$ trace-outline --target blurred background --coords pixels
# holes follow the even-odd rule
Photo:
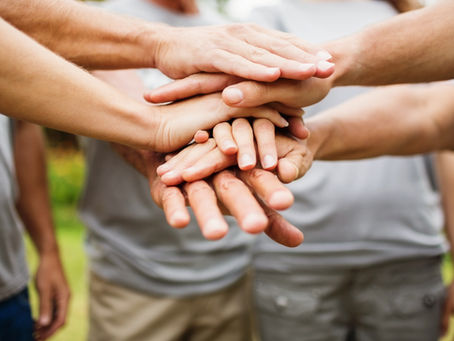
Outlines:
[[[47,140],[48,172],[55,223],[57,227],[56,231],[67,276],[70,283],[72,293],[71,304],[66,326],[50,340],[57,341],[74,341],[85,340],[87,329],[87,286],[86,259],[83,248],[84,228],[77,216],[77,203],[84,177],[84,159],[75,136],[48,129],[46,129]],[[201,6],[207,6],[220,12],[224,15],[235,20],[244,20],[255,6],[275,3],[279,0],[200,0]],[[37,263],[36,254],[29,239],[27,239],[27,250],[31,273],[35,271]],[[447,283],[453,277],[449,257],[445,257],[443,269],[444,278]],[[30,286],[34,315],[37,316],[37,297],[32,283]],[[444,341],[453,340],[454,334],[452,327]]]

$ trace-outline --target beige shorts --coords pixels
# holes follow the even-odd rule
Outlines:
[[[178,340],[191,341],[251,341],[251,324],[250,283],[249,279],[245,277],[223,290],[205,295],[188,298],[180,298],[153,296],[116,285],[107,281],[92,273],[90,277],[89,330],[88,341],[174,341]]]

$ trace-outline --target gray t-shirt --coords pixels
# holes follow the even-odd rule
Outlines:
[[[167,225],[163,211],[156,206],[151,198],[147,181],[119,156],[112,149],[108,143],[95,140],[87,140],[86,155],[88,166],[84,193],[80,203],[80,214],[88,229],[86,246],[90,259],[91,269],[98,275],[117,284],[156,295],[189,296],[203,294],[222,289],[243,276],[251,260],[251,245],[253,237],[244,233],[236,227],[232,227],[226,238],[218,241],[208,241],[203,238],[193,216],[191,224],[184,229],[174,229]],[[150,21],[158,21],[181,26],[206,25],[214,22],[207,20],[205,16],[195,16],[185,17],[171,13],[143,0],[117,0],[107,4],[106,8],[125,14],[135,15]],[[152,88],[167,82],[167,78],[155,70],[142,70],[141,75],[147,87]]]
[[[12,139],[9,119],[5,116],[0,114],[0,301],[9,297],[21,291],[26,287],[28,280],[28,271],[25,259],[25,250],[23,240],[22,226],[17,214],[15,207],[15,202],[17,195],[17,189],[14,170],[12,147]]]
[[[444,239],[441,234],[443,219],[438,195],[434,187],[432,166],[428,156],[409,157],[382,157],[377,159],[345,162],[315,162],[305,177],[289,186],[296,199],[293,207],[283,213],[286,218],[305,233],[305,242],[295,249],[285,248],[264,238],[260,238],[255,262],[257,269],[290,272],[306,266],[366,266],[371,264],[408,258],[439,255],[445,251]],[[315,43],[326,41],[350,34],[370,24],[386,19],[397,13],[386,1],[342,1],[312,2],[289,0],[279,6],[260,9],[255,12],[254,19],[262,24],[271,23],[277,28],[297,35]],[[323,111],[368,90],[360,87],[335,88],[322,102],[307,109],[307,116]]]

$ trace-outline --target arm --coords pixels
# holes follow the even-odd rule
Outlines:
[[[454,89],[453,85],[435,84],[424,86],[393,86],[379,89],[355,98],[312,118],[306,121],[307,126],[311,133],[309,140],[309,146],[317,159],[325,160],[354,159],[373,157],[381,155],[406,155],[446,149],[454,149],[454,95]]]
[[[451,152],[445,152],[441,153],[438,153],[436,157],[436,168],[440,185],[440,189],[445,222],[445,233],[450,247],[451,259],[454,259],[454,181],[454,154]],[[450,318],[454,310],[454,283],[450,284],[448,295],[446,299],[442,321],[442,333],[444,334],[449,330]]]
[[[318,59],[314,56],[321,49],[313,47],[294,37],[263,29],[254,25],[241,25],[237,24],[212,27],[177,28],[112,14],[71,0],[16,0],[0,2],[0,16],[41,43],[71,61],[88,68],[97,69],[109,69],[148,67],[156,67],[171,78],[181,78],[197,72],[222,72],[260,81],[273,81],[281,76],[296,79],[306,79],[314,75],[326,77],[332,74],[333,69],[319,68],[315,65]]]
[[[23,122],[17,122],[14,137],[14,153],[16,172],[20,194],[17,204],[19,214],[36,248],[39,258],[39,263],[35,278],[35,282],[39,298],[39,316],[37,326],[37,331],[42,339],[48,338],[65,323],[69,299],[69,288],[64,273],[60,258],[59,251],[55,235],[48,190],[45,159],[44,142],[41,128],[32,124]]]
[[[188,143],[198,129],[209,129],[218,123],[236,117],[269,117],[276,124],[281,126],[287,124],[276,110],[264,107],[245,110],[233,108],[224,105],[219,94],[195,98],[182,102],[158,107],[134,100],[49,51],[4,21],[0,19],[0,74],[0,112],[13,117],[73,133],[111,141],[140,148],[151,149],[157,151],[172,151]]]
[[[324,47],[330,51],[336,64],[336,68],[334,85],[377,85],[434,81],[454,78],[454,51],[450,42],[454,34],[454,22],[451,17],[454,10],[454,1],[440,1],[439,3],[414,11],[399,15],[389,20],[372,26],[355,35],[328,43]]]

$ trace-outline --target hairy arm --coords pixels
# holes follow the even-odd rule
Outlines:
[[[354,159],[373,157],[381,155],[405,155],[447,149],[454,149],[454,86],[445,84],[434,84],[425,86],[410,86],[406,85],[392,86],[376,90],[355,98],[310,119],[306,122],[311,134],[309,145],[313,151],[316,159],[327,160]]]
[[[454,21],[451,16],[454,11],[454,1],[440,1],[439,3],[425,8],[399,15],[389,20],[372,26],[357,34],[333,42],[327,43],[324,47],[330,51],[336,64],[336,68],[334,85],[378,85],[435,81],[454,78],[454,50],[451,43],[454,32]]]
[[[17,119],[24,120],[69,132],[141,147],[150,147],[150,134],[156,129],[158,124],[154,121],[157,110],[133,100],[72,64],[61,58],[37,43],[1,19],[0,20],[0,65],[0,112]]]

